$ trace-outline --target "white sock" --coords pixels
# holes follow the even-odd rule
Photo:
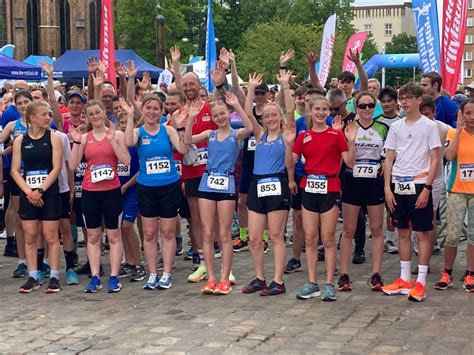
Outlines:
[[[427,265],[418,265],[418,271],[417,282],[419,282],[425,286],[426,282],[427,274],[429,266]]]
[[[411,261],[400,261],[401,268],[401,272],[400,277],[403,281],[408,282],[410,281],[411,269]]]
[[[19,259],[18,262],[18,264],[26,264],[26,259]]]
[[[50,265],[49,262],[49,258],[44,258],[43,263],[49,266]]]
[[[390,241],[394,242],[395,240],[395,232],[393,231],[388,231],[388,229],[385,233],[385,237],[386,241]]]

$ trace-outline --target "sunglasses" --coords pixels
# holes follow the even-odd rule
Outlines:
[[[374,109],[376,105],[374,104],[376,103],[369,103],[367,104],[358,104],[357,107],[362,110],[367,109],[367,108],[370,109]]]

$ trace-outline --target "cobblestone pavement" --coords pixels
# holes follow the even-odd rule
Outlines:
[[[173,276],[173,287],[166,291],[144,291],[141,283],[123,282],[123,290],[117,294],[108,294],[103,290],[96,294],[84,294],[82,290],[88,279],[82,276],[80,286],[67,286],[61,273],[63,291],[58,294],[44,295],[45,286],[31,294],[21,295],[16,291],[23,281],[9,277],[17,260],[0,256],[0,263],[4,265],[0,270],[1,297],[0,308],[0,353],[20,353],[24,352],[55,353],[103,352],[116,354],[129,353],[191,353],[204,354],[271,353],[292,354],[301,353],[332,354],[347,353],[474,354],[474,344],[471,325],[474,314],[474,296],[465,292],[459,279],[465,264],[465,243],[460,249],[456,266],[454,287],[446,291],[434,291],[433,286],[437,279],[442,256],[432,257],[428,296],[424,303],[411,303],[403,296],[391,297],[369,291],[366,282],[371,273],[370,260],[370,239],[366,248],[368,260],[364,265],[351,265],[351,275],[354,282],[354,291],[346,293],[339,292],[337,302],[323,302],[319,299],[300,301],[295,298],[296,291],[306,281],[306,271],[284,276],[288,293],[273,298],[242,294],[239,290],[253,278],[252,263],[249,251],[234,255],[233,269],[238,282],[230,296],[203,296],[199,294],[199,285],[185,282],[192,263],[179,257]],[[398,255],[384,254],[383,275],[387,282],[398,276],[399,268]],[[267,275],[271,278],[272,252],[266,256]],[[319,262],[319,278],[324,281],[324,264]],[[2,253],[5,241],[0,241]],[[104,266],[108,257],[103,256]],[[84,257],[84,249],[79,250]]]

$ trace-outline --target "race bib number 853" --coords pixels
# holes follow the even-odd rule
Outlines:
[[[266,178],[262,179],[259,179],[257,185],[257,197],[277,196],[281,195],[281,183],[279,179],[277,178]]]

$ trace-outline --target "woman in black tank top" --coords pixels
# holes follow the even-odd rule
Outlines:
[[[21,190],[20,197],[19,213],[25,237],[26,257],[30,277],[24,285],[19,288],[19,293],[29,293],[39,287],[39,274],[37,262],[37,242],[38,230],[42,221],[42,232],[48,244],[49,256],[51,264],[51,277],[46,293],[60,292],[59,277],[59,265],[60,245],[57,237],[60,211],[60,203],[59,188],[57,180],[61,170],[63,155],[63,147],[60,137],[50,131],[50,109],[48,104],[44,102],[33,102],[27,107],[26,116],[28,131],[22,136],[15,140],[13,148],[12,177]]]

